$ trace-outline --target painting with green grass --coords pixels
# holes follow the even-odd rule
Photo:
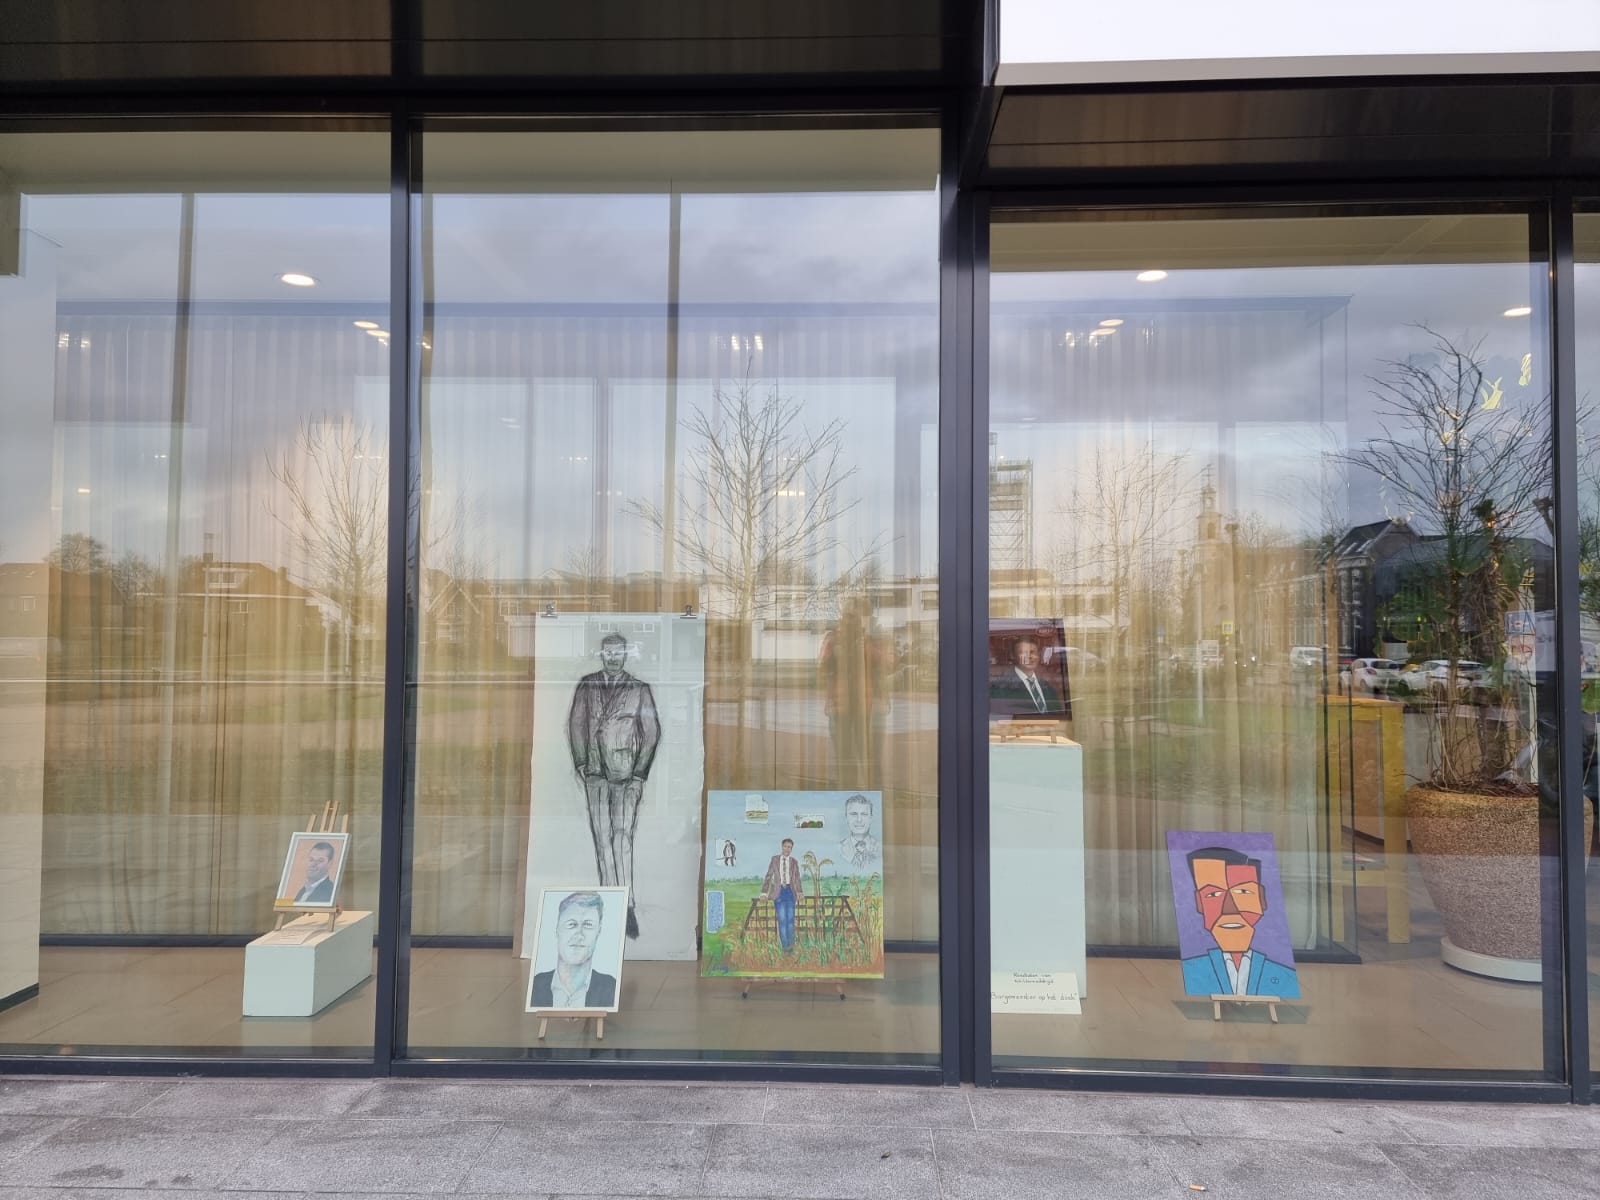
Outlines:
[[[879,791],[726,791],[708,793],[705,828],[707,841],[701,960],[702,976],[792,978],[883,978],[883,907],[882,796]]]

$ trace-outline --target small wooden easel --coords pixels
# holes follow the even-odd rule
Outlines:
[[[595,1035],[597,1040],[604,1040],[605,1014],[597,1014],[591,1011],[579,1010],[544,1010],[539,1013],[540,1019],[537,1036],[539,1041],[545,1038],[549,1019],[554,1018],[576,1019],[595,1022]]]
[[[1281,997],[1273,995],[1251,995],[1211,994],[1210,998],[1213,1005],[1213,1021],[1222,1021],[1222,1003],[1229,1003],[1239,1005],[1264,1004],[1267,1008],[1270,1021],[1275,1024],[1279,1022],[1277,1005],[1283,1002]]]
[[[325,805],[320,816],[314,815],[307,820],[306,831],[313,833],[349,833],[349,815],[339,816],[340,801],[332,798]],[[336,902],[332,910],[321,906],[309,907],[295,904],[291,901],[275,900],[274,911],[278,914],[274,931],[281,929],[292,914],[312,913],[327,916],[329,933],[335,930],[338,918],[342,913],[342,906]]]

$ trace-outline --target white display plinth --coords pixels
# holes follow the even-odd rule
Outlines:
[[[375,921],[372,912],[346,912],[339,914],[335,928],[329,931],[327,915],[305,915],[246,945],[243,998],[243,1016],[312,1016],[371,975]]]
[[[1021,740],[990,742],[991,968],[994,1012],[1075,1012],[1071,1001],[1086,995],[1086,935],[1082,747],[1073,741]],[[1071,976],[1076,980],[1076,998],[1065,995]]]

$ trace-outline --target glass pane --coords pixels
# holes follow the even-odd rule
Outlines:
[[[21,240],[0,245],[1,474],[6,497],[0,525],[0,991],[0,1044],[21,1051],[368,1056],[373,1036],[371,954],[379,837],[388,353],[352,322],[385,320],[388,294],[387,135],[381,132],[118,133],[0,134],[0,172],[20,190]],[[312,839],[285,878],[290,836],[331,803],[339,806],[334,835]],[[304,914],[274,906],[282,888],[314,904],[335,882],[344,910],[328,932],[329,904]],[[262,942],[283,915],[296,923]]]
[[[1583,653],[1581,689],[1584,727],[1583,780],[1584,801],[1593,819],[1600,802],[1600,773],[1596,761],[1596,714],[1600,712],[1600,416],[1595,406],[1600,396],[1600,205],[1590,204],[1589,211],[1575,213],[1576,351],[1578,413],[1579,565],[1580,624]],[[1590,1003],[1590,1065],[1595,1076],[1600,1078],[1600,884],[1590,875],[1587,891]],[[1589,852],[1591,863],[1600,849],[1600,833],[1590,831]]]
[[[1538,727],[1553,696],[1543,636],[1554,610],[1547,321],[1525,214],[1319,209],[1300,213],[1097,213],[1005,218],[993,228],[990,606],[994,1048],[1000,1066],[1112,1065],[1156,1069],[1547,1077],[1561,1073],[1561,1030],[1542,1028],[1540,916],[1558,903],[1539,837],[1556,810]]]
[[[423,622],[419,633],[410,1053],[420,1055],[935,1061],[938,1050],[937,793],[937,132],[932,129],[493,131],[444,126],[424,134],[427,333],[424,370]],[[542,1040],[530,1009],[616,1008],[604,1030],[557,1020]],[[588,913],[594,926],[567,947],[553,930]]]

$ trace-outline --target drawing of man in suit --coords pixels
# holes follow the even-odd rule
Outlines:
[[[337,852],[331,842],[318,841],[310,849],[307,858],[305,881],[294,897],[294,904],[332,904],[334,900],[334,882],[329,872]]]
[[[566,729],[574,766],[585,793],[601,886],[622,886],[630,888],[626,934],[633,939],[640,935],[633,902],[633,848],[642,794],[660,739],[660,723],[651,687],[625,670],[628,647],[623,634],[612,632],[603,637],[599,651],[602,670],[582,677],[575,690]]]
[[[1041,646],[1037,637],[1025,633],[1010,644],[1011,670],[992,678],[990,682],[990,711],[992,715],[1055,717],[1063,714],[1065,709],[1060,692],[1039,671],[1041,660]]]
[[[771,858],[762,886],[760,897],[772,901],[776,917],[780,944],[785,953],[792,952],[795,926],[796,903],[802,888],[800,863],[793,855],[794,840],[785,837],[781,844],[780,853]]]
[[[532,979],[530,1007],[564,1009],[611,1008],[616,1005],[616,977],[593,969],[593,958],[603,922],[603,898],[595,891],[579,891],[567,895],[558,904],[556,924],[557,966],[551,970],[537,973]]]
[[[1181,961],[1187,995],[1269,995],[1294,999],[1300,995],[1296,968],[1271,959],[1252,948],[1256,927],[1268,908],[1259,860],[1231,848],[1211,847],[1190,851],[1187,860],[1194,885],[1196,909],[1217,947]]]

